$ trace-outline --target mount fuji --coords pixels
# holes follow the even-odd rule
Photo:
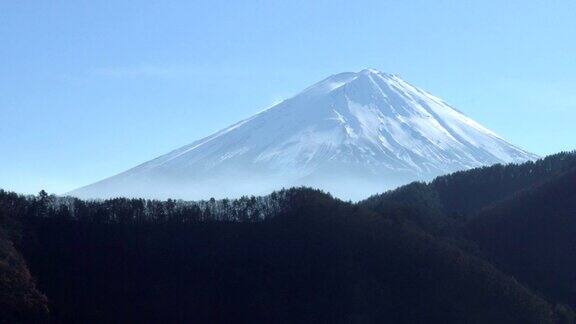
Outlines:
[[[520,163],[538,157],[507,142],[496,134],[429,93],[409,84],[397,76],[369,69],[354,73],[350,72],[333,75],[307,88],[297,95],[251,117],[211,135],[119,174],[73,191],[70,195],[85,198],[131,197],[195,199],[218,198],[267,193],[285,187],[304,185],[324,189],[341,198],[354,200],[416,180],[427,180],[442,174],[497,163]]]

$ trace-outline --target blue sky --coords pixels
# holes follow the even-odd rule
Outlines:
[[[0,188],[30,193],[43,189],[61,193],[114,174],[204,136],[251,115],[329,75],[345,71],[357,71],[367,67],[398,74],[406,80],[435,94],[513,143],[541,155],[576,148],[576,1],[212,1],[36,1],[0,1]]]

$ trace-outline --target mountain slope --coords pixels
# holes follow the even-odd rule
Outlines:
[[[537,157],[508,143],[489,130],[448,105],[440,99],[407,83],[398,77],[370,69],[354,73],[343,73],[332,76],[306,89],[296,96],[208,137],[195,142],[115,176],[72,192],[74,196],[86,198],[118,196],[170,197],[193,199],[266,193],[274,189],[297,185],[308,185],[322,188],[344,198],[358,198],[418,179],[429,179],[440,174],[496,163],[522,162]]]
[[[409,212],[411,219],[430,232],[440,232],[453,231],[455,223],[463,224],[479,213],[482,209],[509,199],[523,190],[540,185],[557,177],[576,167],[576,152],[564,152],[552,155],[534,162],[530,161],[522,164],[496,165],[458,172],[438,177],[428,183],[412,183],[384,193],[374,195],[360,202],[359,205],[382,214],[399,211]]]
[[[364,200],[357,205],[388,217],[412,224],[439,238],[445,238],[490,261],[499,269],[513,276],[521,282],[556,303],[576,306],[576,277],[573,270],[576,266],[576,169],[576,152],[562,152],[540,160],[519,165],[495,166],[463,171],[440,177],[429,183],[414,183]]]
[[[166,201],[167,210],[150,201],[119,199],[85,202],[77,201],[67,209],[70,199],[53,200],[42,212],[28,207],[19,216],[27,226],[21,249],[38,281],[38,285],[52,300],[52,321],[58,323],[112,322],[215,323],[556,323],[569,318],[546,301],[488,263],[418,230],[333,198],[317,190],[299,188],[282,191],[263,198],[258,215],[273,210],[271,217],[258,221],[220,221],[211,217],[202,220],[192,217],[170,221],[165,216],[174,213],[176,205],[185,206],[187,202]],[[231,216],[244,209],[236,200],[219,205]],[[40,198],[27,197],[30,207],[41,204]],[[107,218],[106,213],[118,215],[115,219]]]
[[[576,306],[576,278],[574,271],[576,264],[576,166],[574,168],[541,184],[522,191],[513,197],[483,210],[467,225],[468,235],[504,270],[541,292],[553,300]]]
[[[0,189],[0,323],[43,323],[49,318],[48,299],[39,291],[24,259],[20,253],[15,247],[15,241],[21,240],[23,233],[19,219],[25,212],[23,206],[24,199],[14,194],[7,193]]]

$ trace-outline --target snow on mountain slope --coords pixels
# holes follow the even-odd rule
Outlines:
[[[415,180],[426,180],[438,175],[469,168],[498,163],[524,162],[538,157],[510,144],[489,130],[453,108],[440,99],[409,84],[396,76],[369,69],[355,73],[343,73],[332,76],[311,86],[296,96],[221,131],[115,176],[74,191],[69,194],[85,198],[110,197],[115,196],[198,199],[268,193],[273,190],[296,185],[309,185],[327,190],[342,198],[356,199]]]

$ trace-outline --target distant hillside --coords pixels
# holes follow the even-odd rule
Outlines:
[[[576,278],[572,272],[576,267],[576,169],[576,152],[556,154],[535,162],[529,162],[519,165],[495,166],[460,172],[440,177],[429,183],[414,183],[383,194],[376,195],[358,204],[388,217],[412,224],[437,237],[453,242],[492,262],[495,266],[556,302],[576,306]]]
[[[401,209],[412,214],[414,221],[421,224],[425,229],[435,231],[448,230],[457,223],[461,225],[483,208],[512,196],[517,192],[542,183],[575,167],[576,167],[576,152],[566,152],[549,156],[534,162],[530,161],[522,164],[497,165],[458,172],[439,177],[428,183],[412,183],[394,190],[373,196],[358,203],[361,206],[380,213],[388,213],[393,209]]]
[[[468,235],[504,270],[517,278],[544,293],[553,300],[576,305],[576,276],[574,271],[576,267],[576,166],[569,171],[555,176],[546,182],[522,191],[512,197],[481,211],[467,226]]]

